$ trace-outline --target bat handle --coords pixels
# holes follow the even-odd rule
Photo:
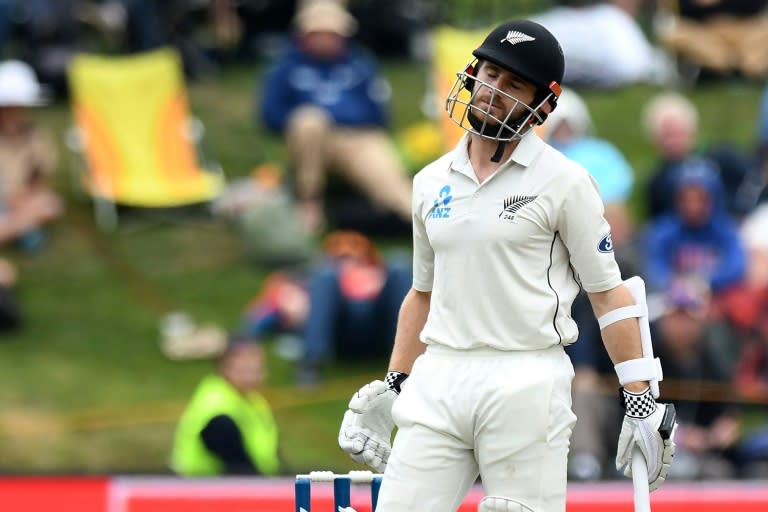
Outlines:
[[[650,501],[650,494],[648,480],[648,473],[646,461],[644,456],[639,448],[635,447],[633,451],[631,464],[632,468],[635,512],[651,512]]]

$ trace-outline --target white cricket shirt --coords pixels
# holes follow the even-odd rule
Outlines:
[[[488,346],[502,350],[535,350],[558,344],[567,345],[575,341],[579,330],[570,316],[571,305],[579,290],[579,282],[587,292],[606,291],[623,282],[612,251],[609,226],[603,215],[603,206],[595,182],[586,170],[545,143],[532,130],[522,138],[509,160],[480,185],[469,161],[467,150],[469,138],[466,134],[455,149],[427,166],[415,176],[413,193],[414,289],[432,292],[430,312],[421,336],[421,341],[462,349]]]

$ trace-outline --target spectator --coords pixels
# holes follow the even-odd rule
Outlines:
[[[330,0],[317,0],[302,7],[296,17],[297,39],[279,59],[266,78],[261,99],[261,115],[268,128],[282,135],[287,145],[303,222],[311,230],[318,230],[325,223],[323,193],[327,175],[332,171],[338,172],[364,192],[375,204],[395,213],[405,222],[410,222],[411,186],[409,177],[386,130],[389,87],[379,74],[370,55],[348,41],[357,26],[354,18],[337,3]]]
[[[216,372],[204,377],[198,386],[180,419],[176,429],[172,452],[172,470],[183,476],[205,476],[243,474],[276,475],[280,467],[278,452],[278,430],[268,402],[259,392],[267,373],[263,346],[251,339],[233,338],[219,360]]]
[[[634,171],[618,148],[606,140],[593,135],[594,129],[590,114],[582,98],[572,89],[564,88],[558,100],[558,107],[548,117],[543,127],[543,138],[569,158],[580,164],[589,171],[597,183],[604,203],[609,204],[623,204],[628,201],[634,182]]]
[[[539,14],[532,18],[548,28],[561,43],[566,63],[564,83],[571,86],[608,88],[624,86],[635,83],[666,83],[671,79],[670,66],[662,51],[651,44],[636,19],[638,4],[637,0],[614,0],[597,2],[568,2],[575,5],[560,5]]]
[[[765,78],[768,73],[768,56],[763,49],[768,47],[768,0],[664,0],[661,21],[657,26],[657,38],[667,49],[694,65],[721,75],[737,72],[751,78]]]
[[[720,313],[733,329],[742,346],[736,366],[734,382],[736,392],[742,399],[759,404],[768,402],[768,202],[767,198],[760,203],[755,211],[748,215],[740,227],[742,238],[747,249],[748,259],[746,277],[741,285],[728,291],[718,305]],[[745,465],[744,476],[764,479],[768,474],[768,428],[764,426],[750,434],[740,448],[739,459],[741,464]]]
[[[656,355],[664,362],[664,381],[661,394],[674,401],[681,423],[676,435],[677,449],[674,468],[670,473],[670,478],[727,478],[736,476],[740,437],[738,410],[728,405],[728,384],[733,370],[722,366],[712,334],[720,329],[714,320],[706,316],[708,296],[706,287],[695,281],[676,280],[663,294],[662,312],[651,324],[651,334]],[[585,425],[574,433],[569,464],[569,478],[583,480],[594,480],[619,476],[613,468],[612,451],[618,436],[617,419],[621,417],[622,411],[612,392],[614,385],[604,382],[598,374],[593,374],[589,392],[574,393],[574,410]],[[612,370],[612,365],[608,362],[605,371]]]
[[[57,167],[57,148],[48,132],[34,123],[29,116],[28,108],[46,103],[45,98],[33,70],[23,62],[12,60],[0,63],[0,242],[15,241],[25,250],[38,250],[44,241],[42,226],[57,217],[62,213],[62,202],[54,191],[50,179]]]
[[[236,57],[252,63],[256,59],[275,56],[284,42],[287,29],[290,25],[298,4],[305,0],[264,1],[258,0],[209,0],[209,17],[215,45],[214,52],[225,58]]]
[[[708,283],[714,294],[719,295],[730,287],[738,285],[744,277],[746,262],[745,250],[735,225],[722,206],[722,190],[715,167],[707,160],[692,158],[682,162],[674,171],[673,194],[676,211],[653,220],[648,226],[646,236],[646,267],[644,273],[651,289],[666,290],[677,276],[694,276]]]
[[[768,400],[768,284],[758,287],[746,285],[730,291],[721,301],[721,305],[725,318],[733,326],[744,345],[743,352],[739,360],[735,380],[736,389],[743,398],[762,401]]]
[[[737,390],[742,397],[752,400],[768,400],[768,202],[764,202],[746,218],[740,227],[740,232],[748,254],[746,277],[741,285],[728,291],[719,304],[721,312],[726,320],[732,325],[744,346],[743,352],[735,379]]]
[[[733,215],[740,218],[753,209],[757,198],[762,181],[754,164],[732,147],[724,144],[708,147],[701,147],[698,139],[699,113],[695,106],[683,95],[673,92],[663,92],[653,97],[646,105],[644,115],[644,124],[649,138],[659,153],[660,161],[652,172],[647,187],[648,213],[651,218],[673,211],[674,170],[680,162],[691,156],[707,158],[715,165],[724,189],[725,208]]]
[[[679,279],[671,283],[666,292],[666,311],[652,324],[651,333],[656,353],[664,362],[665,392],[673,399],[679,414],[679,426],[676,437],[677,451],[675,468],[669,473],[672,478],[726,479],[737,476],[736,456],[738,444],[742,437],[740,426],[740,413],[730,402],[733,398],[729,389],[734,370],[721,364],[717,341],[712,333],[718,331],[717,321],[707,317],[709,299],[706,285],[695,280]]]
[[[356,232],[337,231],[330,234],[324,243],[327,259],[314,269],[306,279],[299,279],[283,274],[275,274],[266,283],[260,296],[250,304],[244,317],[242,330],[252,336],[265,336],[278,331],[285,331],[301,335],[303,339],[303,354],[297,377],[300,384],[311,386],[319,381],[323,365],[334,358],[351,359],[385,357],[391,349],[399,307],[411,283],[410,267],[395,260],[387,262],[368,238]]]
[[[120,34],[122,50],[130,53],[150,51],[165,46],[173,46],[180,53],[186,77],[193,80],[213,74],[217,69],[216,63],[194,36],[202,22],[209,24],[217,44],[233,44],[239,36],[239,25],[236,16],[228,7],[228,3],[217,0],[198,1],[190,0],[107,0],[96,12],[108,31],[116,31]]]

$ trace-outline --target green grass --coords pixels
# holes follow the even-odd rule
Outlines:
[[[162,314],[172,309],[186,309],[199,320],[215,322],[228,328],[235,326],[243,305],[257,292],[265,270],[250,264],[232,227],[212,221],[152,225],[141,219],[130,220],[115,233],[106,234],[94,227],[89,204],[71,192],[68,159],[62,146],[62,170],[57,183],[68,198],[67,215],[49,232],[49,244],[43,253],[29,257],[6,247],[3,253],[18,263],[21,273],[20,296],[26,315],[25,329],[0,341],[0,470],[7,472],[164,472],[175,419],[194,386],[210,365],[206,362],[170,362],[160,353],[158,325]],[[336,433],[349,396],[359,385],[384,371],[384,361],[372,361],[360,367],[339,364],[329,382],[311,393],[292,388],[292,364],[279,359],[270,344],[269,394],[280,425],[287,471],[325,468],[343,470],[355,467],[336,447]],[[191,110],[206,124],[208,145],[230,177],[242,176],[267,159],[282,161],[285,155],[278,141],[255,126],[251,118],[251,102],[259,74],[259,67],[226,69],[218,78],[190,85]],[[636,170],[640,184],[655,159],[642,132],[639,117],[643,103],[656,89],[649,87],[634,87],[618,91],[584,92],[600,134],[619,146]],[[703,137],[707,140],[729,140],[746,149],[751,145],[760,88],[757,84],[722,83],[690,91],[701,111]],[[394,88],[393,122],[396,130],[422,118],[419,106],[425,87],[425,68],[422,63],[386,62],[383,67]],[[67,105],[60,104],[35,112],[37,119],[60,134],[71,122]],[[640,211],[642,195],[637,192],[634,203]]]

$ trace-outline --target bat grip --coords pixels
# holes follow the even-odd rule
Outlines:
[[[648,480],[648,472],[645,457],[639,448],[635,447],[633,451],[631,464],[633,483],[635,512],[651,512],[650,501],[650,494]]]

